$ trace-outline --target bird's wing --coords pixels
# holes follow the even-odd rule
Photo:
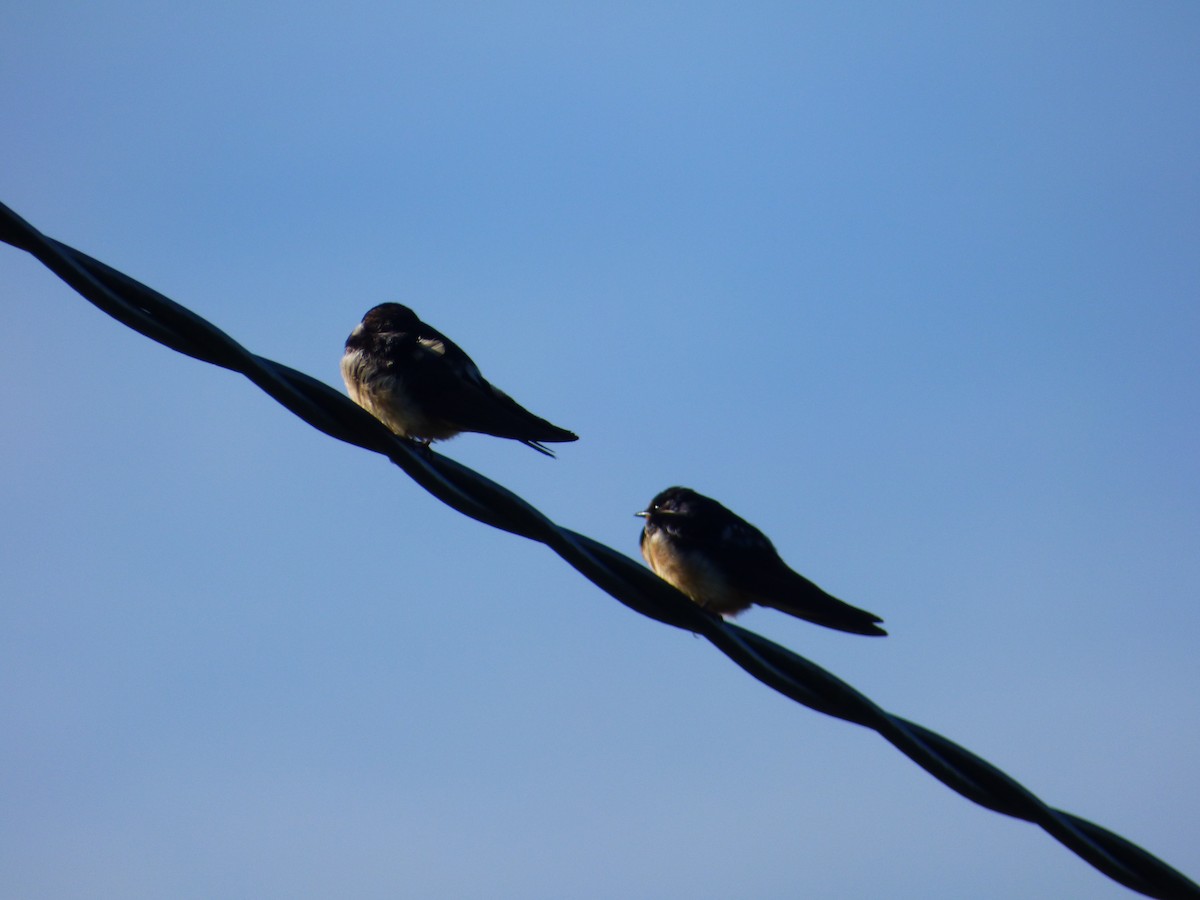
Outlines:
[[[720,558],[727,564],[722,568],[731,588],[749,600],[831,628],[864,635],[885,635],[885,631],[876,624],[882,620],[873,614],[841,601],[789,567],[781,558],[768,538],[759,529],[742,520],[724,525],[721,529],[700,537],[711,557]]]
[[[429,405],[445,420],[465,430],[520,440],[549,455],[554,455],[537,443],[541,441],[577,441],[577,436],[533,414],[488,382],[472,359],[454,343],[434,329],[425,327],[416,339],[414,351],[414,367],[427,394]]]

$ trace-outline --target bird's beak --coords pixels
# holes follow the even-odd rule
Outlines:
[[[645,510],[634,513],[635,517],[649,518],[650,512]]]

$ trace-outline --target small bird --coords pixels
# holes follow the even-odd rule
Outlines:
[[[838,600],[787,566],[768,538],[758,529],[716,501],[685,487],[670,487],[655,496],[646,510],[634,514],[646,520],[640,538],[641,553],[653,571],[701,606],[723,616],[734,616],[754,604],[770,607],[824,626],[863,635],[882,636],[888,633],[877,625],[881,618]]]
[[[340,369],[350,397],[399,435],[428,444],[467,431],[514,439],[552,458],[555,454],[541,442],[574,442],[578,436],[533,414],[487,381],[471,358],[448,338],[418,318],[410,308],[397,303],[384,303],[369,310],[347,339]]]

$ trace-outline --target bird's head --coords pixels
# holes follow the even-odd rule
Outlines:
[[[634,513],[639,517],[645,518],[648,522],[660,521],[673,517],[684,517],[695,514],[707,498],[686,487],[674,486],[664,490],[655,496],[645,510]]]
[[[385,303],[376,306],[369,310],[362,319],[362,327],[364,331],[377,334],[403,332],[419,331],[420,321],[414,312],[408,307],[398,303]]]

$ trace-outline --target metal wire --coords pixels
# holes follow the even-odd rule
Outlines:
[[[1135,844],[1095,824],[1049,806],[1002,771],[944,737],[886,711],[840,679],[792,651],[705,611],[634,560],[592,539],[559,526],[511,491],[454,461],[392,434],[384,425],[333,388],[305,374],[252,353],[198,315],[114,269],[41,233],[0,203],[0,240],[30,253],[95,306],[136,331],[183,354],[240,373],[315,428],[335,438],[384,455],[436,497],[467,516],[499,529],[543,543],[612,597],[647,617],[703,636],[752,676],[793,700],[819,712],[871,728],[940,781],[972,801],[996,812],[1033,822],[1108,877],[1135,891],[1154,898],[1200,898],[1200,886]]]

